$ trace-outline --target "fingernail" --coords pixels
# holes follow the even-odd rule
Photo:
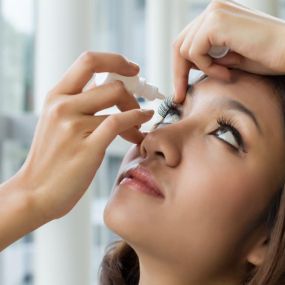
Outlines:
[[[140,111],[145,114],[148,115],[153,115],[154,114],[154,110],[150,109],[141,109]]]
[[[136,70],[139,70],[139,65],[131,61],[129,61],[130,66]]]

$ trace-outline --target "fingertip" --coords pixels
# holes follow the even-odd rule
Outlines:
[[[140,111],[142,115],[141,119],[143,122],[147,122],[147,121],[151,120],[155,112],[153,111],[155,110],[150,109],[148,110],[144,109],[140,109]]]
[[[139,65],[132,61],[129,61],[129,64],[132,69],[136,71],[139,71],[140,69]]]
[[[179,80],[176,85],[175,88],[175,92],[173,100],[175,104],[181,104],[184,100],[186,95],[187,87],[187,83],[183,80]]]
[[[177,104],[179,104],[180,101],[181,103],[181,95],[177,92],[175,92],[175,94],[173,98],[173,102]]]
[[[150,116],[154,114],[154,110],[152,109],[140,109],[141,113],[143,113],[145,115]]]
[[[133,76],[137,75],[139,73],[140,69],[139,65],[134,62],[130,61],[128,63],[128,71],[127,69],[128,75]]]
[[[213,64],[209,69],[208,71],[203,71],[209,76],[223,81],[230,82],[232,79],[232,75],[229,69],[225,67],[215,64]]]
[[[135,128],[136,129],[134,129],[120,133],[119,135],[124,139],[132,143],[136,144],[140,144],[144,138],[144,135],[140,131]]]

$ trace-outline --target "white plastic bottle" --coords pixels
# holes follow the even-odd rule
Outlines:
[[[134,94],[138,97],[142,97],[146,99],[151,101],[155,99],[165,99],[166,97],[162,94],[159,92],[158,88],[148,83],[147,82],[144,78],[138,76],[134,76],[130,77],[124,76],[114,73],[107,73],[106,77],[101,84],[105,84],[117,80],[122,81],[126,89],[130,92]]]

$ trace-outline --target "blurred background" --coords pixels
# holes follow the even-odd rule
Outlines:
[[[0,181],[6,180],[16,172],[24,161],[31,143],[35,126],[46,94],[80,53],[87,50],[120,52],[140,65],[142,76],[159,87],[162,92],[168,94],[172,93],[171,56],[171,44],[181,29],[204,9],[210,1],[193,0],[15,0],[0,0],[0,155]],[[75,208],[64,218],[54,221],[19,240],[0,254],[0,285],[98,285],[98,270],[106,245],[118,238],[103,225],[102,213],[113,184],[120,162],[129,145],[118,137],[108,149],[101,167],[85,196]],[[285,0],[244,0],[239,2],[285,19]]]

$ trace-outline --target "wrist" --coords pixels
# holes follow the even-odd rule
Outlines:
[[[14,176],[4,183],[0,185],[0,201],[1,205],[0,210],[1,219],[0,224],[0,250],[4,249],[7,246],[23,236],[39,227],[45,223],[45,221],[40,213],[37,206],[37,202],[34,195],[31,190],[26,186],[25,182],[24,177],[20,171]]]

